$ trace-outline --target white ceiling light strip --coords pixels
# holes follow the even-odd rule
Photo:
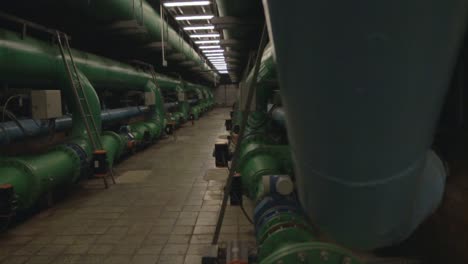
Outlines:
[[[221,49],[216,49],[218,50],[204,50],[201,52],[206,53],[222,53],[225,51]]]
[[[189,36],[192,38],[219,38],[220,36],[220,34],[215,33],[213,34],[193,34]]]
[[[196,44],[219,44],[220,42],[220,40],[202,40],[198,41],[195,41]]]
[[[212,25],[207,25],[205,26],[194,26],[184,27],[183,29],[187,31],[194,30],[213,30],[215,27]]]
[[[173,2],[165,2],[163,5],[166,7],[175,7],[192,6],[205,6],[210,4],[210,1],[175,1]]]
[[[218,45],[208,45],[206,46],[201,46],[198,48],[203,49],[218,49],[221,47]]]
[[[176,16],[175,19],[180,21],[181,20],[208,20],[213,18],[215,16],[211,15],[194,15],[192,16]]]

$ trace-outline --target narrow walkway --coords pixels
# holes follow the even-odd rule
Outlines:
[[[2,264],[33,263],[107,263],[118,264],[122,263],[157,264],[201,263],[201,257],[211,241],[222,197],[222,181],[206,180],[205,171],[214,168],[214,160],[211,156],[214,142],[218,136],[225,133],[224,121],[228,115],[228,109],[216,109],[203,117],[192,126],[189,122],[176,132],[176,140],[172,137],[165,139],[120,163],[116,168],[118,175],[118,184],[105,191],[98,183],[89,183],[48,210],[28,219],[0,236],[0,260]],[[246,220],[238,207],[228,208],[221,235],[221,240],[253,240],[252,227]]]

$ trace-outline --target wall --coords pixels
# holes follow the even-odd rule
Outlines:
[[[218,106],[229,106],[229,107],[233,105],[237,99],[238,89],[238,85],[234,84],[229,84],[231,85],[221,85],[216,88],[215,87],[214,93],[215,101]]]

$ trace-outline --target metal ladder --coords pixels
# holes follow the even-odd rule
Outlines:
[[[92,114],[88,100],[81,81],[77,66],[76,66],[69,43],[68,36],[64,33],[56,31],[57,44],[58,44],[61,55],[68,77],[75,100],[80,112],[80,114],[84,122],[88,137],[91,143],[94,154],[99,151],[104,151],[100,136],[99,129],[96,124],[94,117]],[[112,167],[110,167],[108,173],[102,177],[106,190],[109,186],[106,177],[110,175],[113,183],[116,183]],[[68,54],[70,61],[66,58]]]
[[[99,129],[96,124],[96,122],[91,112],[90,106],[83,88],[83,86],[79,76],[78,70],[73,58],[67,35],[56,30],[56,35],[58,44],[63,62],[68,76],[75,100],[85,124],[86,130],[93,149],[92,151],[103,150],[103,148],[99,133]],[[67,59],[67,54],[70,60],[71,65],[70,67],[69,62]]]

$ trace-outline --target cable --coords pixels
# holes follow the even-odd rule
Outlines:
[[[5,118],[5,112],[7,109],[8,103],[13,99],[17,97],[22,98],[22,95],[20,94],[15,94],[17,95],[13,95],[8,98],[5,103],[2,110],[3,114],[2,115],[2,122],[4,122]]]
[[[3,117],[5,114],[21,129],[24,134],[28,134],[27,133],[25,129],[22,125],[21,123],[13,113],[3,108],[4,109],[1,109]]]

